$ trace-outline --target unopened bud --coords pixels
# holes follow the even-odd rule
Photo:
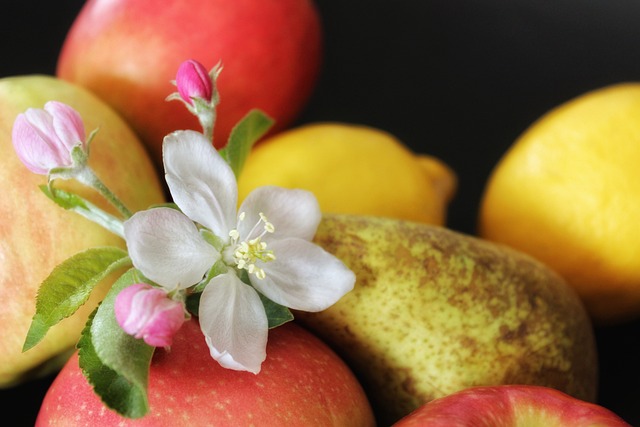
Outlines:
[[[145,283],[137,283],[124,289],[117,295],[114,308],[117,322],[126,333],[144,341],[151,346],[160,347],[166,347],[171,345],[173,337],[185,321],[185,312],[182,302],[171,299],[164,290],[152,286]]]
[[[212,79],[205,67],[197,61],[191,59],[182,63],[178,69],[175,82],[179,93],[182,99],[190,105],[194,105],[193,98],[199,98],[203,100],[208,104],[211,104],[213,93],[213,84]]]
[[[28,169],[37,174],[47,175],[53,168],[66,168],[74,166],[72,151],[75,146],[79,146],[86,151],[86,139],[84,125],[78,112],[68,105],[55,101],[45,103],[44,109],[31,108],[18,115],[13,125],[12,138],[14,148],[18,156]]]

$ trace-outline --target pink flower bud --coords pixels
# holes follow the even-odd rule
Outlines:
[[[181,302],[171,299],[164,290],[152,286],[145,283],[137,283],[124,289],[117,295],[114,308],[117,322],[127,334],[143,339],[147,344],[157,347],[166,347],[171,345],[173,337],[180,328],[185,320],[184,306]]]
[[[85,131],[83,123],[79,113],[69,106],[55,101],[45,103],[44,109],[31,108],[18,115],[13,125],[12,138],[14,148],[18,156],[28,169],[35,173],[45,175],[52,169],[58,167],[73,167],[73,160],[70,154],[74,146],[81,145],[82,149],[86,149]]]
[[[181,98],[190,105],[193,105],[193,98],[201,98],[210,104],[213,94],[213,84],[212,79],[205,67],[200,63],[192,59],[186,61],[181,64],[177,72],[176,81],[176,85]]]

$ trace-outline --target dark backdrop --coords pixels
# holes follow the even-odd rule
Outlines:
[[[299,123],[327,120],[366,124],[386,130],[398,137],[416,151],[435,155],[451,166],[458,174],[459,187],[449,210],[449,228],[474,234],[477,209],[488,174],[511,143],[533,121],[551,108],[586,91],[614,83],[640,80],[640,3],[636,0],[459,0],[317,0],[325,27],[326,53],[322,77],[311,101],[299,119]],[[35,73],[54,73],[56,58],[65,34],[84,1],[70,0],[45,2],[24,0],[4,3],[0,18],[0,76]],[[640,425],[639,391],[637,385],[640,380],[640,321],[596,330],[601,362],[600,403],[615,411],[632,424]],[[24,419],[24,425],[32,425],[40,401],[51,379],[46,379],[0,392],[0,403],[6,411]],[[17,414],[17,403],[28,408],[26,413]]]

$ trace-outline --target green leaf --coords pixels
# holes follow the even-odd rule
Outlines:
[[[198,315],[199,306],[202,293],[200,292],[196,292],[198,293],[194,293],[187,296],[185,303],[186,308],[188,312],[197,317]]]
[[[229,164],[234,172],[236,179],[240,176],[241,171],[252,147],[268,130],[273,125],[274,120],[261,111],[253,108],[234,128],[231,133],[227,145],[219,152]]]
[[[192,287],[193,292],[202,292],[212,279],[218,275],[226,273],[230,269],[221,258],[220,260],[216,261],[205,275],[205,277],[199,283]]]
[[[134,269],[129,269],[114,285],[98,308],[85,329],[78,344],[81,369],[96,393],[108,407],[128,418],[139,418],[148,413],[149,407],[147,395],[149,368],[155,348],[146,344],[143,340],[135,338],[125,333],[115,319],[114,306],[116,296],[123,289],[139,281],[140,277]]]
[[[43,192],[44,194],[61,207],[67,210],[71,210],[77,207],[81,208],[86,209],[86,204],[90,203],[84,199],[76,194],[70,193],[64,190],[55,188],[49,185],[40,185],[39,187]]]
[[[263,295],[259,292],[258,292],[266,312],[268,320],[268,327],[271,329],[281,325],[294,319],[294,317],[291,312],[287,307],[283,306],[272,301]]]
[[[131,383],[124,377],[120,375],[115,371],[104,364],[97,354],[93,346],[90,333],[91,323],[88,323],[86,328],[78,344],[79,350],[79,365],[88,382],[92,385],[94,391],[100,398],[105,405],[114,410],[120,414],[129,418],[138,418],[148,413],[148,404],[146,398],[146,392],[140,393],[140,389],[131,386]]]
[[[86,302],[96,285],[110,273],[120,268],[130,265],[130,260],[126,251],[116,247],[98,247],[89,249],[75,255],[56,266],[40,286],[36,300],[36,312],[32,320],[22,351],[29,350],[42,340],[50,328],[62,320],[72,315]]]

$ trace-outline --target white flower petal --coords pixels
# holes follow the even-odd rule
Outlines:
[[[237,200],[237,185],[235,176],[229,166],[206,138],[200,133],[193,131],[177,131],[166,136],[163,145],[163,156],[166,181],[174,201],[188,217],[210,229],[213,233],[222,238],[227,238],[230,230],[235,227]]]
[[[239,235],[244,238],[254,236],[247,236],[252,227],[260,220],[259,213],[262,212],[275,227],[275,233],[265,236],[265,241],[291,237],[295,237],[310,241],[315,234],[321,218],[321,211],[317,200],[314,194],[306,190],[296,189],[290,189],[274,186],[264,186],[253,190],[245,199],[240,207],[239,212],[245,212],[245,219],[238,226]]]
[[[356,275],[337,258],[317,245],[301,239],[292,238],[270,242],[269,249],[273,251],[276,257],[274,261],[256,263],[259,267],[263,268],[266,274],[265,279],[260,279],[253,275],[249,276],[253,286],[274,302],[295,309],[312,312],[324,310],[336,302],[354,287]]]
[[[201,296],[199,308],[199,322],[212,356],[216,360],[225,368],[248,371],[256,374],[260,371],[261,365],[266,357],[266,348],[268,333],[268,322],[263,305],[257,292],[250,286],[244,283],[233,273],[226,273],[214,277],[205,288]]]
[[[220,254],[202,238],[194,223],[182,213],[174,209],[168,208],[155,208],[136,213],[124,223],[124,232],[130,256],[135,267],[142,271],[145,276],[169,290],[189,287],[200,281],[204,275],[219,258]]]

